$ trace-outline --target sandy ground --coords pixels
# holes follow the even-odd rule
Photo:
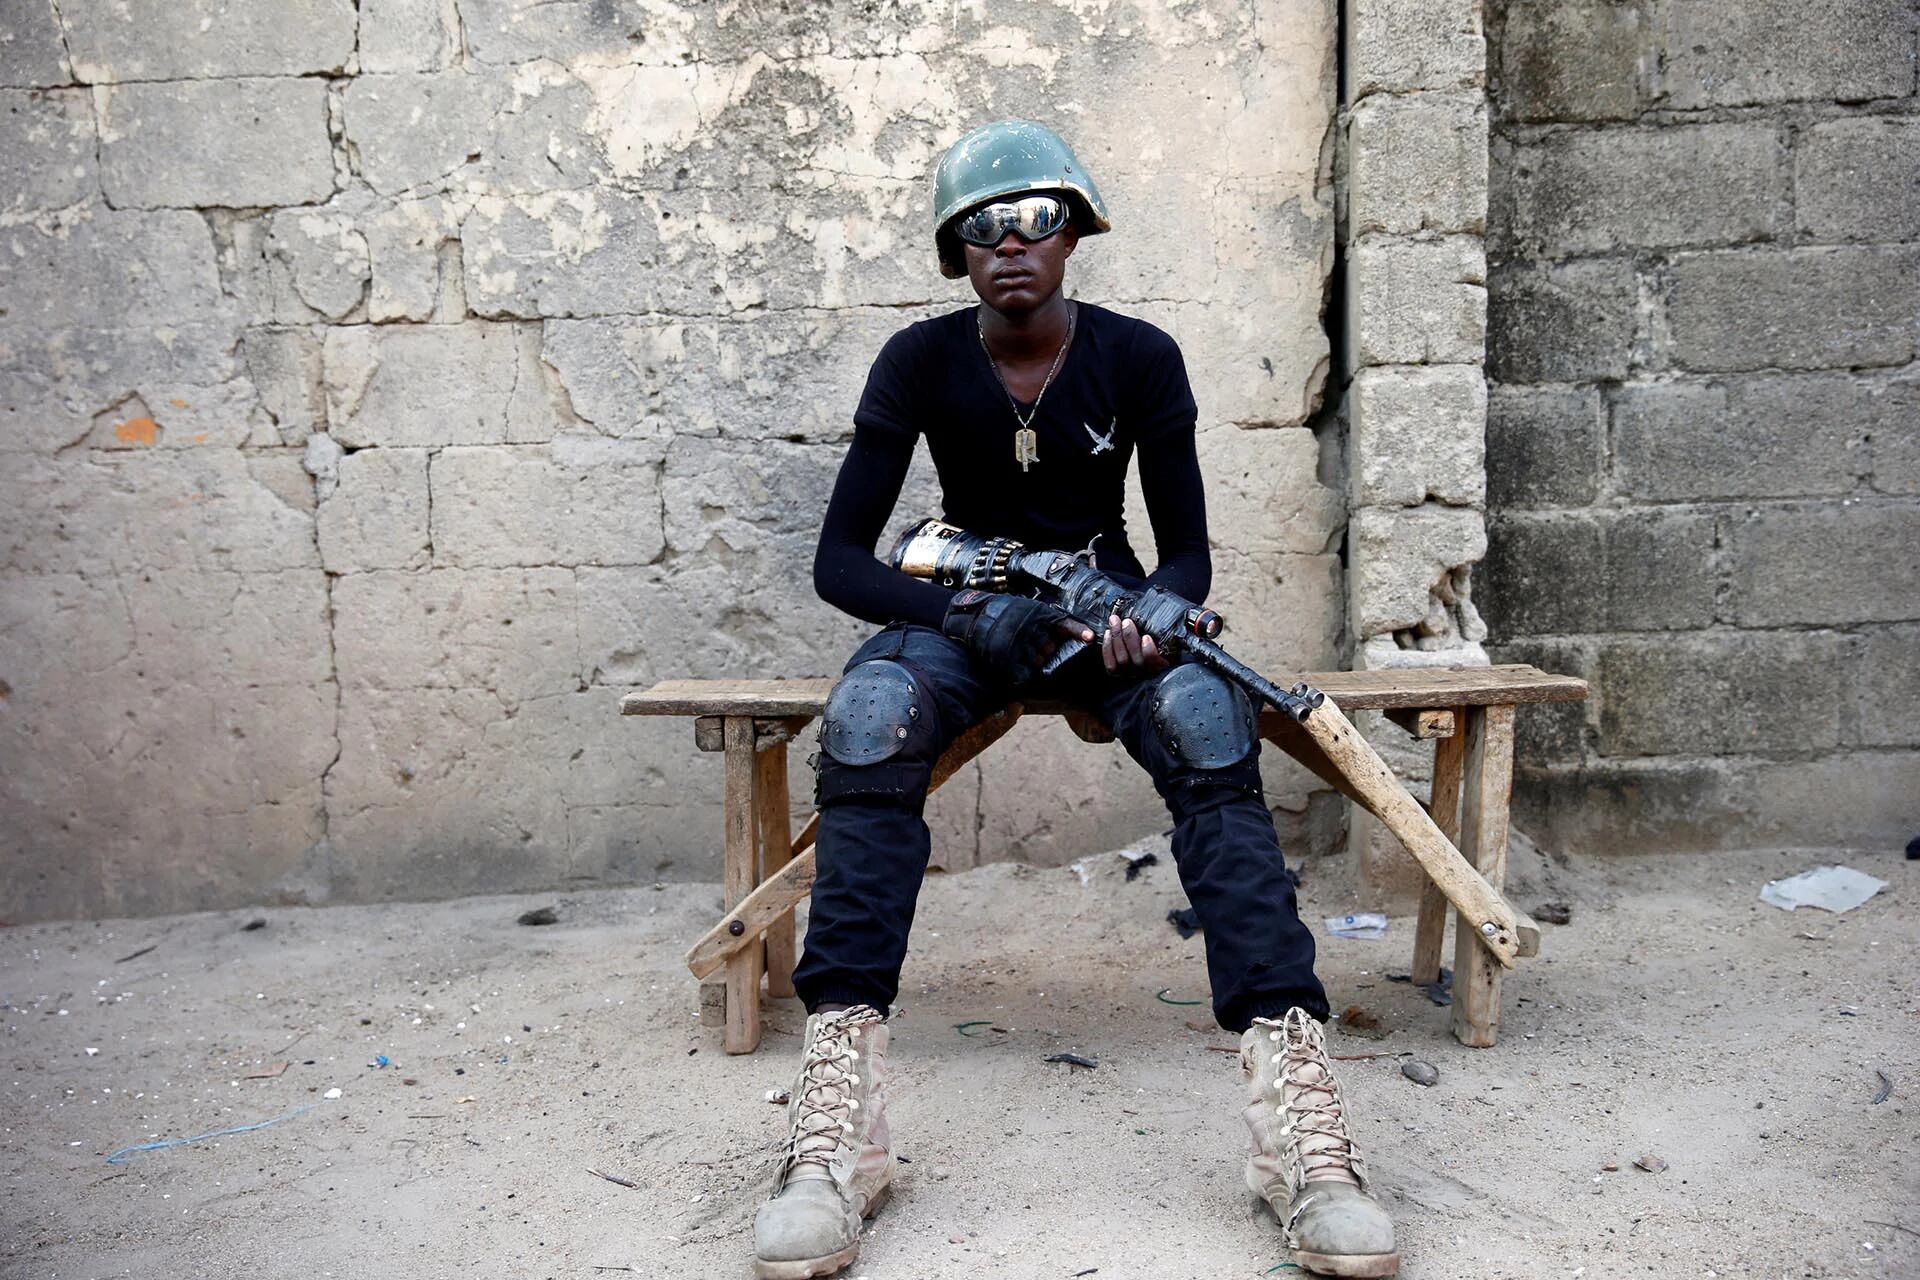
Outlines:
[[[695,1017],[695,990],[678,957],[718,909],[716,888],[678,885],[558,899],[559,924],[521,928],[514,918],[539,900],[484,898],[426,905],[256,912],[0,929],[0,1275],[11,1277],[746,1276],[753,1214],[783,1117],[762,1095],[790,1078],[802,1013],[776,1001],[762,1052],[731,1059]],[[1386,975],[1406,968],[1412,921],[1396,917],[1387,941],[1324,941],[1320,966],[1337,1008],[1358,1004],[1381,1019],[1381,1039],[1335,1032],[1336,1053],[1411,1052],[1438,1065],[1438,1086],[1416,1088],[1391,1056],[1342,1064],[1357,1130],[1400,1227],[1407,1277],[1920,1277],[1920,928],[1920,864],[1860,853],[1848,860],[1893,886],[1844,918],[1758,905],[1759,884],[1818,861],[1800,852],[1561,867],[1534,861],[1515,899],[1568,898],[1575,913],[1508,982],[1502,1044],[1474,1052],[1448,1037],[1446,1011]],[[1205,995],[1200,939],[1181,941],[1163,919],[1183,899],[1166,860],[1128,883],[1108,856],[1088,875],[1001,865],[929,880],[893,1043],[901,1182],[848,1277],[1224,1277],[1292,1274],[1276,1229],[1242,1188],[1236,1062],[1203,1009],[1158,1001]],[[1311,918],[1360,907],[1332,873],[1312,867],[1304,894]],[[269,1128],[109,1161],[119,1148],[278,1118]],[[1098,1057],[1092,1072],[1040,1061],[1065,1048]],[[1007,1029],[964,1038],[954,1026],[978,1018]],[[1644,1152],[1669,1162],[1660,1174],[1633,1167]]]

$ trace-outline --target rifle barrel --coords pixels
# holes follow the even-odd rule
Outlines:
[[[1185,637],[1182,641],[1185,648],[1199,661],[1222,675],[1241,683],[1248,690],[1297,722],[1304,722],[1312,713],[1312,704],[1280,687],[1234,657],[1212,641],[1196,637]]]

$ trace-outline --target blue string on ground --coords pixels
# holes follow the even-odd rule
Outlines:
[[[203,1142],[211,1139],[255,1131],[293,1119],[313,1109],[313,1104],[307,1104],[284,1115],[251,1124],[222,1129],[191,1137],[170,1139],[127,1147],[106,1156],[106,1163],[113,1165],[123,1164],[132,1155],[142,1152],[160,1150]]]

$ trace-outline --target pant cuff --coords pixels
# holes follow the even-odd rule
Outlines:
[[[880,1011],[883,1017],[890,1016],[892,1002],[871,991],[861,991],[849,988],[826,988],[798,993],[809,1014],[817,1013],[820,1006],[828,1004],[859,1005],[868,1005]]]
[[[1299,993],[1290,995],[1268,995],[1238,999],[1216,1009],[1216,1017],[1223,1028],[1237,1032],[1246,1030],[1257,1016],[1279,1022],[1291,1008],[1299,1007],[1323,1024],[1329,1020],[1331,1011],[1324,995],[1319,993]]]

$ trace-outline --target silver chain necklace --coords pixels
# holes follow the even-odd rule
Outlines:
[[[1014,434],[1015,458],[1025,473],[1032,463],[1039,461],[1037,454],[1037,435],[1031,428],[1045,394],[1058,372],[1073,338],[1078,308],[1068,302],[1068,319],[1066,333],[1032,407],[1024,417],[993,356],[984,334],[984,328],[976,312],[976,331],[982,348],[997,381],[1006,395],[1019,428]]]

